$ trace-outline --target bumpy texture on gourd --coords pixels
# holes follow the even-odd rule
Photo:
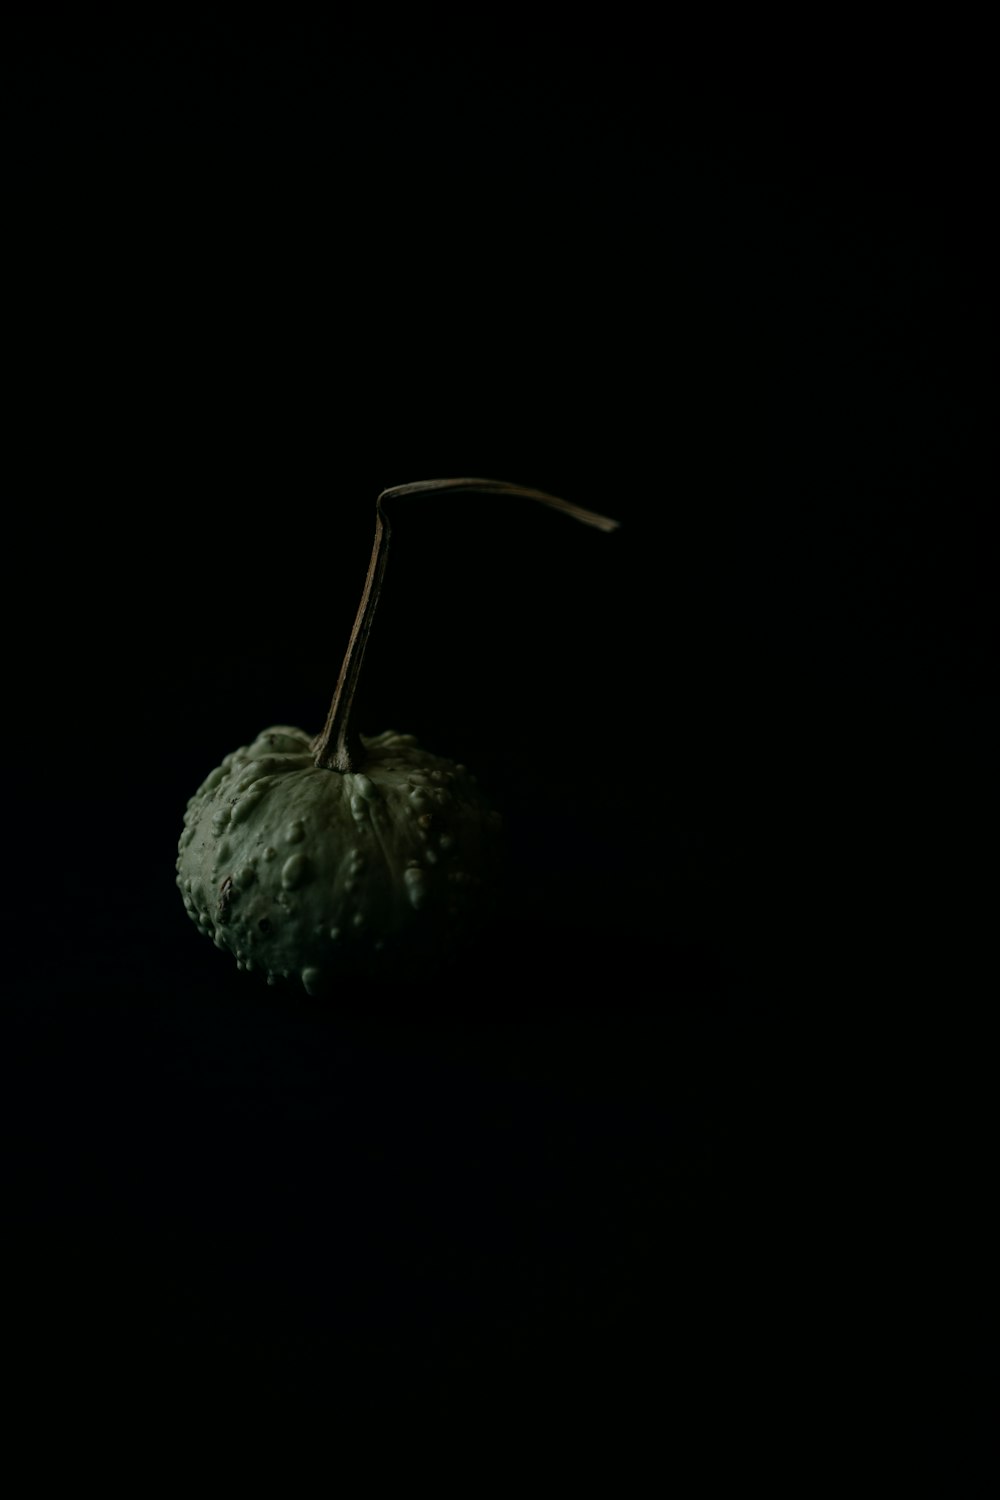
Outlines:
[[[310,996],[329,991],[339,974],[442,952],[459,943],[484,908],[497,855],[500,821],[464,767],[420,749],[412,736],[388,732],[363,740],[364,768],[344,774],[315,766],[310,737],[298,728],[279,726],[263,731],[252,744],[227,755],[187,804],[176,875],[188,913],[201,931],[234,954],[240,968],[264,970],[270,982],[298,976]]]

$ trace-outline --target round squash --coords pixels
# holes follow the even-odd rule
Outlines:
[[[188,913],[201,931],[235,956],[239,968],[264,972],[269,982],[298,979],[311,996],[329,992],[343,975],[361,972],[413,974],[455,953],[478,929],[489,910],[499,856],[500,820],[465,767],[420,748],[413,736],[390,731],[368,738],[354,729],[352,710],[365,648],[384,578],[390,530],[382,505],[387,498],[432,490],[463,489],[519,495],[538,500],[605,531],[618,524],[539,491],[498,481],[463,479],[425,481],[384,491],[376,504],[376,536],[363,594],[324,731],[314,739],[300,729],[281,725],[263,731],[252,743],[229,754],[205,780],[187,804],[177,861],[177,881]]]
[[[309,736],[299,729],[280,726],[263,731],[252,744],[228,755],[188,802],[177,867],[184,904],[201,931],[235,955],[239,968],[262,970],[270,980],[297,977],[311,995],[329,989],[341,973],[428,958],[465,940],[485,911],[499,850],[499,821],[465,767],[420,749],[412,736],[389,732],[362,740],[364,755],[357,769],[339,774],[316,765]]]

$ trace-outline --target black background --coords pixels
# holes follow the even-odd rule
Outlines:
[[[862,123],[855,102],[818,110],[690,79],[631,43],[560,58],[474,46],[373,46],[308,27],[234,28],[210,10],[197,34],[33,36],[9,78],[7,342],[12,385],[5,558],[12,609],[7,1023],[13,1312],[25,1357],[169,1394],[215,1381],[382,1401],[396,1388],[586,1391],[708,1412],[764,1404],[801,1422],[838,1398],[840,1358],[856,1337],[874,1360],[895,1337],[865,1313],[884,1272],[882,1146],[856,1143],[867,1066],[893,1028],[897,1059],[927,1021],[978,910],[965,854],[985,720],[985,500],[977,457],[985,401],[978,362],[981,169],[975,121],[888,88]],[[379,489],[418,478],[482,473],[542,487],[622,521],[607,537],[519,501],[415,500],[397,506],[388,587],[369,653],[361,727],[405,729],[478,772],[508,822],[512,870],[500,927],[445,984],[351,988],[332,1009],[258,984],[194,933],[172,882],[184,801],[221,756],[273,722],[321,726],[365,573]]]

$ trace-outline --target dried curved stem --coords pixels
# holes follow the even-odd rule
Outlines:
[[[537,501],[605,532],[617,530],[617,521],[578,506],[540,490],[496,480],[477,478],[458,478],[420,481],[391,487],[381,492],[376,501],[376,527],[372,553],[361,599],[324,729],[313,743],[315,766],[344,773],[362,763],[363,751],[360,737],[353,728],[352,712],[366,647],[380,596],[387,562],[391,529],[383,508],[383,501],[401,496],[452,490],[519,496]]]

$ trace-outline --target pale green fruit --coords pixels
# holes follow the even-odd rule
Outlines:
[[[176,875],[189,914],[200,930],[235,955],[240,968],[262,970],[270,981],[297,976],[311,996],[330,990],[339,974],[413,963],[454,950],[468,935],[487,906],[501,823],[464,767],[420,749],[412,736],[389,732],[363,740],[361,767],[346,773],[315,766],[310,737],[301,730],[280,725],[265,731],[250,745],[228,755],[187,804]]]

